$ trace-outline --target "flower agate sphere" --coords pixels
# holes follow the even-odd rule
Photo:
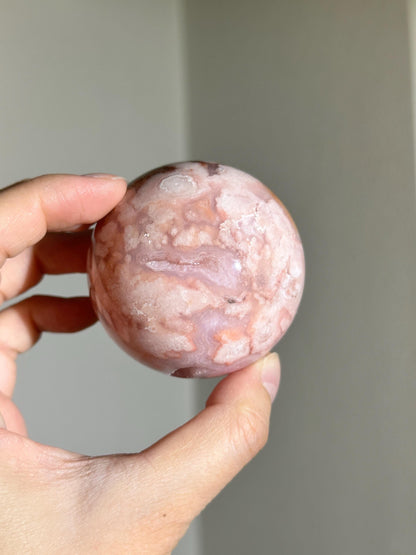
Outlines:
[[[276,197],[254,177],[231,167],[212,163],[188,162],[161,167],[133,180],[120,204],[96,226],[89,256],[90,293],[96,313],[106,329],[120,346],[139,361],[162,372],[183,377],[207,377],[223,375],[240,369],[267,353],[282,336],[293,320],[301,298],[304,279],[304,259],[302,246],[297,230],[287,211]]]

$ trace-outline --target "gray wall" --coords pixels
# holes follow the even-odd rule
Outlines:
[[[398,555],[412,553],[416,544],[415,395],[415,215],[414,162],[407,16],[403,0],[283,0],[250,2],[246,0],[153,0],[27,1],[0,1],[0,184],[45,172],[115,172],[130,178],[163,162],[187,158],[215,159],[250,171],[274,189],[292,212],[304,241],[307,265],[305,296],[295,323],[278,347],[283,363],[282,385],[274,407],[269,445],[202,514],[200,531],[196,524],[175,551],[175,555],[283,554],[288,555]],[[75,336],[46,335],[31,353],[20,358],[16,401],[24,412],[33,439],[90,454],[139,450],[184,421],[200,407],[214,384],[177,381],[141,368],[118,349],[98,325]],[[87,291],[84,276],[48,279],[39,290],[69,295]]]
[[[269,444],[258,458],[208,507],[201,520],[205,554],[378,555],[414,553],[416,542],[416,458],[414,424],[416,420],[415,335],[415,207],[407,21],[404,1],[310,0],[251,1],[188,0],[187,7],[191,155],[230,163],[255,174],[274,189],[291,211],[304,239],[307,268],[305,295],[297,319],[278,348],[282,361],[282,383],[273,412]],[[211,386],[207,383],[199,387],[201,404]]]

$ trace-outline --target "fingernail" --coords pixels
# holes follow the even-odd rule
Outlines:
[[[1,413],[0,414],[0,428],[2,428],[7,429],[5,421]]]
[[[261,377],[263,385],[268,392],[270,396],[272,403],[276,396],[279,386],[280,380],[280,363],[279,356],[274,352],[267,355],[263,360],[262,369],[262,373]]]
[[[125,179],[125,178],[111,174],[103,173],[91,173],[89,174],[83,174],[84,177],[89,177],[103,179],[109,179],[114,180]]]

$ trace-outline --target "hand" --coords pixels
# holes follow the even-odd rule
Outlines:
[[[209,397],[205,409],[190,421],[139,454],[87,457],[36,443],[28,438],[22,416],[11,400],[15,383],[17,355],[33,346],[43,331],[74,332],[89,326],[96,321],[88,297],[66,299],[48,296],[33,296],[0,311],[0,553],[71,554],[77,553],[134,554],[163,554],[170,553],[195,517],[264,445],[267,439],[271,402],[278,389],[280,370],[278,357],[274,354],[222,380]],[[0,302],[13,298],[38,283],[45,273],[84,272],[90,237],[89,225],[102,217],[116,205],[125,193],[126,183],[120,177],[100,176],[48,175],[22,182],[0,191]]]

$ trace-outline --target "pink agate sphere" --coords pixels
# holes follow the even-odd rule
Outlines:
[[[123,349],[143,363],[165,373],[183,377],[210,377],[231,373],[251,363],[268,352],[283,335],[293,320],[302,296],[304,277],[304,257],[300,237],[290,216],[279,200],[257,179],[237,169],[213,163],[184,162],[158,168],[138,178],[131,183],[124,198],[114,210],[98,223],[95,229],[89,256],[90,293],[97,315],[108,332]]]

